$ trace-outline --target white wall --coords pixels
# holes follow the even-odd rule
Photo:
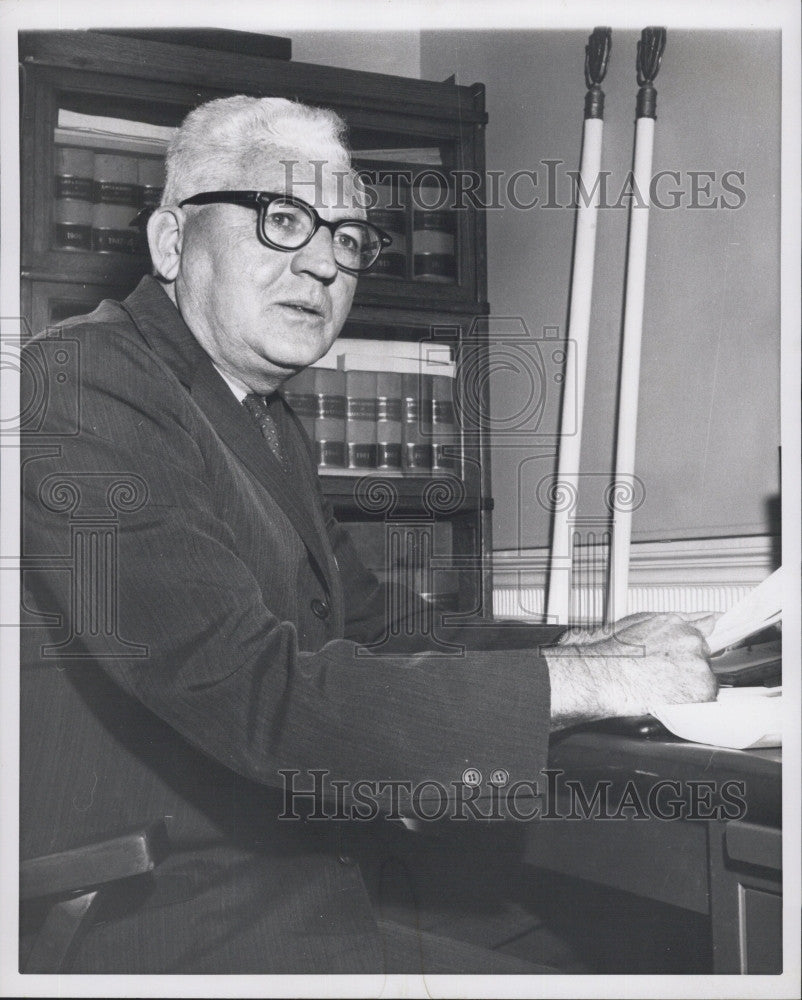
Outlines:
[[[767,511],[778,493],[779,395],[779,33],[671,30],[660,74],[654,170],[680,170],[686,203],[676,210],[651,210],[637,465],[648,495],[633,519],[635,539],[751,534],[769,531]],[[423,78],[442,79],[454,71],[459,83],[485,82],[490,120],[486,133],[487,167],[495,170],[540,169],[543,159],[561,159],[560,192],[570,191],[564,171],[579,167],[584,93],[583,62],[587,31],[422,32],[421,63]],[[574,217],[570,209],[488,212],[489,299],[495,315],[520,316],[536,335],[546,326],[566,327]],[[600,214],[583,448],[583,473],[605,473],[611,468],[628,212],[612,208]],[[533,497],[538,479],[552,469],[552,459],[531,460],[539,436],[519,448],[494,450],[495,548],[504,549],[547,544],[549,518]],[[603,168],[613,172],[612,191],[617,195],[632,159],[637,31],[615,31],[608,79]],[[744,171],[745,204],[737,210],[689,208],[690,171]],[[516,382],[501,374],[491,386],[498,407],[509,413]],[[558,394],[551,385],[540,431],[556,430]]]
[[[779,33],[671,30],[657,83],[658,101],[654,170],[680,170],[683,204],[678,209],[651,211],[636,473],[645,483],[646,499],[634,518],[634,539],[760,534],[776,530],[779,459]],[[565,171],[578,168],[585,87],[582,70],[587,31],[340,32],[292,32],[294,60],[439,80],[455,73],[459,83],[485,82],[490,120],[485,137],[489,170],[537,169],[545,193],[545,159],[559,160],[557,198],[565,203],[571,188]],[[571,208],[522,210],[488,212],[489,299],[495,315],[522,317],[535,337],[547,326],[566,330],[574,220]],[[603,211],[599,227],[583,445],[583,471],[596,486],[612,468],[628,212],[625,207]],[[496,447],[493,460],[494,548],[540,547],[548,542],[549,518],[534,496],[538,481],[554,468],[553,449],[539,446],[558,427],[559,389],[547,382],[544,414],[535,433],[518,447]],[[635,93],[634,62],[637,32],[615,31],[607,80],[603,169],[611,171],[611,201],[616,199],[631,163]],[[690,208],[693,171],[744,171],[745,204],[737,210]],[[509,413],[522,386],[500,370],[490,385],[497,412]],[[598,503],[586,495],[582,514],[597,514]],[[711,193],[726,194],[715,180]],[[661,189],[667,202],[670,182]]]
[[[416,78],[420,78],[420,31],[363,31],[343,30],[339,31],[290,31],[286,33],[292,40],[292,61],[313,63],[350,69]]]

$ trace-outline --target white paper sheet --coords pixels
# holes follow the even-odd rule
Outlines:
[[[782,611],[784,575],[781,567],[720,617],[707,641],[711,653],[717,652],[740,641],[780,620]]]
[[[675,705],[662,705],[652,709],[652,714],[673,734],[688,741],[735,749],[752,749],[782,745],[782,696],[777,689],[765,688],[753,689],[725,688],[720,691],[716,702]]]

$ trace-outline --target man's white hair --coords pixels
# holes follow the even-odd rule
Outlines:
[[[206,102],[189,113],[169,145],[166,160],[166,180],[161,205],[176,205],[182,200],[202,191],[237,189],[254,166],[266,162],[268,169],[286,170],[281,161],[324,160],[329,168],[351,174],[350,154],[345,142],[346,125],[335,112],[280,98],[258,98],[240,95]]]

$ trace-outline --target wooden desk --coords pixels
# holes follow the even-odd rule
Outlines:
[[[713,973],[778,973],[782,965],[781,750],[735,751],[669,740],[622,736],[587,727],[556,736],[548,760],[556,794],[549,805],[562,818],[533,820],[527,827],[526,862],[530,865],[587,880],[706,915],[711,920]],[[597,789],[604,791],[608,818],[600,818],[604,806],[601,799],[591,809],[584,806],[570,786],[577,781],[589,802]],[[682,813],[679,819],[661,818],[649,804],[650,793],[658,814]],[[649,816],[637,816],[639,801]]]

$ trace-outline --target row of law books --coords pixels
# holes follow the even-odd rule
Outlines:
[[[147,248],[142,227],[133,222],[142,209],[157,207],[160,201],[164,183],[164,154],[174,129],[137,122],[76,113],[60,108],[55,136],[55,170],[54,239],[56,248],[109,253],[147,253]]]
[[[176,129],[143,121],[82,113],[60,107],[55,132],[55,248],[97,252],[147,253],[142,227],[131,223],[140,210],[158,206],[164,183],[164,156]],[[369,218],[392,237],[392,244],[380,257],[371,273],[379,276],[452,283],[458,278],[454,212],[448,208],[451,193],[443,169],[438,147],[408,150],[364,150],[356,156],[388,163],[409,157],[419,159],[424,174],[419,181],[381,182],[382,170],[371,181],[369,169],[364,176],[372,191]]]
[[[286,382],[283,395],[301,421],[314,444],[319,472],[325,475],[363,475],[372,470],[395,476],[428,476],[457,471],[458,431],[453,400],[455,368],[448,346],[423,343],[340,338],[326,356]]]
[[[371,186],[374,205],[368,209],[368,219],[392,237],[392,244],[383,251],[371,274],[384,277],[412,278],[445,283],[457,280],[456,221],[453,209],[449,208],[450,194],[444,175],[438,175],[444,181],[439,185],[383,183],[379,180]]]

